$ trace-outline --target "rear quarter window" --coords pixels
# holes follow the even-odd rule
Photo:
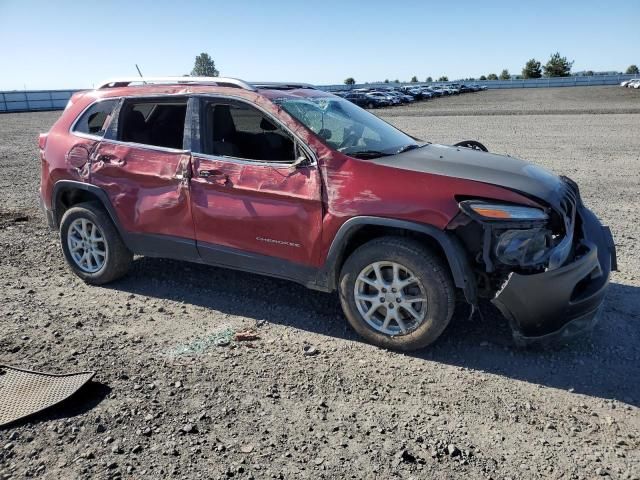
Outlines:
[[[113,111],[118,103],[117,99],[96,102],[83,112],[76,122],[72,131],[76,133],[101,137],[104,136],[106,130],[110,122]]]

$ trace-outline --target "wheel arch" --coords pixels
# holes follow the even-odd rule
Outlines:
[[[456,287],[462,289],[468,302],[475,305],[477,301],[476,283],[464,249],[460,241],[453,235],[431,225],[402,220],[380,217],[360,216],[349,219],[340,227],[331,244],[323,270],[324,279],[328,291],[333,291],[337,288],[338,280],[342,266],[351,253],[357,248],[370,240],[383,236],[392,235],[413,237],[425,243],[441,255],[448,265]]]

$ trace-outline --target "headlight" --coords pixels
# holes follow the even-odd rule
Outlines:
[[[541,209],[516,205],[512,205],[495,203],[489,203],[478,201],[464,201],[459,206],[467,213],[474,214],[485,220],[501,220],[544,221],[548,219],[548,215]]]
[[[494,271],[496,262],[504,266],[535,267],[543,266],[547,261],[552,250],[553,240],[552,232],[548,228],[549,215],[541,208],[476,200],[466,200],[459,204],[461,210],[481,225],[484,231],[482,243],[482,259],[488,272]]]
[[[524,230],[508,230],[504,232],[499,236],[494,250],[496,258],[503,264],[517,266],[526,267],[539,265],[546,261],[550,252],[551,238],[551,232],[543,228],[533,228]]]

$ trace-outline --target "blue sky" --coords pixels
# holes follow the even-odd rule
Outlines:
[[[277,1],[178,1],[114,0],[52,1],[0,0],[0,89],[86,88],[110,77],[136,75],[134,64],[138,63],[145,75],[179,75],[191,72],[195,55],[205,51],[212,55],[221,74],[250,80],[303,81],[319,84],[340,83],[350,75],[359,82],[389,79],[447,75],[450,79],[477,76],[507,69],[518,74],[526,61],[533,56],[544,63],[556,49],[574,61],[574,70],[624,70],[631,63],[640,64],[640,0],[609,2],[582,0],[519,2],[501,2],[488,0],[428,1]]]

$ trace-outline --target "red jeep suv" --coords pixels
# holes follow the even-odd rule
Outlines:
[[[596,323],[611,271],[617,269],[613,236],[582,203],[576,183],[518,159],[488,153],[477,141],[448,146],[419,141],[346,100],[304,84],[250,83],[230,78],[163,77],[150,79],[119,79],[73,96],[60,119],[39,140],[41,163],[41,202],[51,228],[59,229],[63,253],[72,271],[88,283],[105,284],[126,274],[134,254],[186,260],[284,278],[327,293],[338,289],[343,310],[352,327],[370,342],[384,347],[408,350],[424,347],[439,337],[451,319],[457,292],[475,309],[481,297],[491,299],[509,321],[517,343],[570,337]]]

